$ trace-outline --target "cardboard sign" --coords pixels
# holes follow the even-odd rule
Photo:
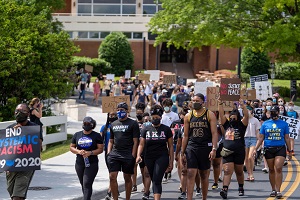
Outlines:
[[[116,111],[117,107],[118,104],[122,102],[126,102],[128,106],[130,112],[131,107],[130,104],[130,97],[129,95],[125,95],[123,96],[108,96],[110,97],[103,96],[102,99],[102,112],[104,113],[108,113],[114,111]]]
[[[150,74],[150,79],[148,80],[152,80],[159,81],[160,79],[160,70],[147,70],[143,72],[146,74]]]
[[[250,84],[252,89],[256,88],[255,87],[255,82],[269,81],[268,80],[268,74],[262,74],[264,75],[252,76],[250,78]]]
[[[223,78],[221,79],[220,90],[220,98],[224,101],[238,101],[240,98],[241,80],[238,78]]]
[[[149,81],[150,79],[150,74],[139,74],[138,77],[139,80],[144,80]]]
[[[187,79],[179,76],[177,76],[177,85],[187,85]]]
[[[259,120],[261,120],[263,113],[264,109],[263,111],[263,108],[255,108],[253,111],[254,117],[255,117]]]
[[[257,99],[262,100],[266,100],[267,98],[272,97],[272,87],[270,82],[266,81],[261,81],[263,82],[255,82],[256,96]]]
[[[131,79],[131,70],[125,70],[125,78],[129,79],[130,77]]]
[[[106,79],[109,80],[114,80],[115,76],[115,74],[106,74]]]
[[[300,128],[300,120],[298,119],[293,118],[285,116],[283,116],[279,115],[279,118],[284,121],[288,123],[289,127],[289,134],[290,138],[297,139],[298,137],[299,132]]]
[[[163,78],[163,83],[166,84],[176,84],[177,83],[177,79],[175,74],[173,75],[164,75]]]
[[[204,78],[199,78],[195,81],[198,82],[205,82],[207,80]]]
[[[241,92],[240,97],[241,99],[246,100],[252,100],[256,99],[256,90],[254,89],[244,89],[239,92]]]
[[[89,72],[93,72],[93,66],[89,65],[85,65],[85,70]]]
[[[16,129],[10,128],[0,130],[0,172],[9,171],[21,171],[40,170],[41,166],[40,152],[41,148],[40,141],[40,126],[22,126]]]
[[[207,91],[207,87],[211,87],[213,86],[213,82],[209,82],[211,81],[207,82],[195,82],[194,87],[194,94],[200,93],[204,95],[205,95]]]
[[[206,106],[209,110],[214,111],[218,111],[218,107],[219,91],[219,87],[207,87],[206,98]],[[232,111],[234,106],[234,102],[230,101],[224,101],[223,107],[224,111]]]

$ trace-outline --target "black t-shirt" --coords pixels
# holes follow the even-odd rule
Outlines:
[[[171,129],[167,126],[163,124],[160,125],[160,126],[156,128],[151,125],[152,126],[146,126],[141,132],[141,137],[145,138],[145,140],[144,155],[145,159],[155,159],[163,155],[168,155],[168,148],[167,143],[168,139],[172,137],[172,133]]]
[[[190,96],[186,93],[180,93],[176,95],[176,101],[178,101],[178,106],[181,107],[182,107],[183,102],[185,101],[189,101],[190,100]]]
[[[171,125],[170,126],[171,129],[173,134],[173,140],[174,144],[176,144],[178,140],[178,138],[182,138],[183,133],[184,123],[183,121],[179,119],[180,120],[177,120],[173,121]]]
[[[24,126],[36,126],[38,125],[30,121],[27,121],[26,125]],[[12,128],[16,125],[18,124],[16,123],[14,123],[10,125],[6,128]],[[43,138],[42,131],[40,128],[40,138],[43,142]]]
[[[30,111],[30,116],[29,117],[31,122],[32,122],[38,125],[43,126],[43,124],[40,120],[40,118],[39,118],[35,115],[32,114],[33,110],[35,110],[35,108],[31,108]]]
[[[76,132],[73,136],[71,143],[76,145],[76,148],[80,150],[92,151],[97,149],[97,144],[103,144],[103,140],[100,134],[94,131],[93,131],[89,134],[84,134],[83,131],[78,131],[80,132]],[[87,158],[89,158],[89,162],[92,163],[98,162],[98,156],[96,155],[92,155]],[[78,154],[77,155],[76,162],[82,164],[84,164],[83,156]]]
[[[233,151],[237,149],[243,148],[245,147],[245,143],[244,138],[247,127],[240,121],[238,123],[237,127],[232,127],[227,119],[225,123],[223,126],[225,130],[224,142],[223,143],[224,147],[230,150],[234,150]]]
[[[110,139],[113,139],[114,141],[113,147],[111,152],[109,153],[111,157],[125,159],[130,159],[132,158],[132,154],[133,144],[134,146],[133,138],[139,138],[140,136],[140,131],[138,123],[134,120],[128,118],[124,121],[117,120],[111,124],[110,135]]]
[[[265,113],[262,115],[261,121],[266,121],[272,118],[268,117],[267,117]]]
[[[162,102],[167,98],[168,98],[167,95],[160,95],[158,99],[158,100],[162,106]]]

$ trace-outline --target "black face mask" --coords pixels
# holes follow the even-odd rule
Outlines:
[[[111,123],[117,120],[119,118],[117,117],[112,117],[110,118],[109,119],[110,124]]]
[[[271,112],[270,117],[273,119],[277,119],[278,118],[278,114],[275,112]]]
[[[202,107],[202,103],[196,102],[194,103],[193,104],[193,108],[196,110],[200,110]]]
[[[141,121],[143,117],[141,114],[137,114],[136,116],[139,122],[140,121]]]
[[[183,118],[181,119],[180,119],[182,124],[184,124],[184,118]]]
[[[93,129],[93,125],[91,124],[87,125],[83,125],[82,127],[85,131],[89,131]]]
[[[155,118],[157,119],[153,119],[152,122],[153,125],[156,126],[160,124],[161,120],[160,118]]]
[[[232,127],[236,127],[238,125],[238,121],[235,119],[230,119],[230,121],[229,122]]]
[[[28,117],[28,114],[27,113],[17,112],[15,115],[16,122],[18,123],[22,123],[26,121]]]

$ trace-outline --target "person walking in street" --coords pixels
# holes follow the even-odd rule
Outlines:
[[[30,110],[30,116],[29,114],[30,121],[40,126],[41,133],[42,131],[43,123],[42,123],[40,119],[41,119],[43,114],[42,112],[43,106],[43,102],[42,104],[39,98],[33,98],[29,104]]]
[[[70,151],[76,155],[76,159],[75,168],[78,178],[82,187],[83,197],[84,200],[90,200],[92,195],[92,190],[93,192],[92,186],[95,178],[98,172],[99,167],[98,164],[99,160],[97,155],[101,154],[103,151],[103,141],[101,135],[93,130],[96,126],[96,122],[93,118],[89,117],[85,117],[83,120],[82,131],[76,132],[73,136],[70,146]]]
[[[140,136],[140,132],[138,123],[135,120],[128,118],[128,111],[129,113],[128,105],[124,102],[122,102],[117,105],[117,112],[118,120],[114,121],[111,125],[110,134],[110,138],[108,146],[107,155],[107,159],[109,170],[110,185],[112,194],[114,200],[118,200],[118,185],[117,180],[118,172],[122,171],[125,182],[126,200],[130,200],[132,185],[131,175],[134,174],[134,167],[138,144],[138,140]]]
[[[101,88],[98,78],[96,78],[94,83],[93,85],[93,89],[94,97],[92,102],[94,105],[94,102],[97,107],[99,105],[98,102],[99,97],[101,89]]]
[[[171,171],[173,167],[174,154],[173,147],[173,137],[171,129],[168,126],[161,124],[161,119],[163,112],[162,106],[157,105],[151,106],[150,112],[152,119],[152,125],[146,127],[142,129],[141,133],[141,137],[137,155],[136,162],[139,163],[142,161],[141,155],[144,150],[144,161],[151,178],[154,196],[154,200],[160,200],[162,192],[162,179],[165,171]],[[150,191],[145,191],[143,199],[148,199]]]
[[[211,165],[211,161],[215,158],[216,154],[218,138],[217,127],[217,121],[214,113],[210,111],[203,107],[204,103],[204,94],[198,93],[192,98],[193,106],[193,110],[186,115],[184,119],[184,132],[182,144],[181,157],[183,165],[187,165],[187,199],[192,200],[195,182],[195,178],[199,170],[201,180],[202,192],[202,199],[205,200],[207,199],[208,188],[209,182],[209,173]]]
[[[275,197],[279,199],[283,197],[281,192],[282,178],[282,170],[286,156],[286,151],[290,152],[288,153],[288,159],[291,160],[292,156],[289,133],[289,127],[287,123],[279,118],[279,107],[275,105],[270,108],[270,113],[271,119],[263,123],[260,131],[259,138],[256,144],[255,149],[257,150],[264,140],[264,154],[268,164],[269,168],[269,179],[272,189],[272,193],[271,191],[270,197]],[[254,151],[252,156],[256,156],[256,151]]]
[[[86,85],[86,81],[83,80],[85,79],[82,79],[79,84],[79,92],[80,90],[79,99],[80,100],[82,96],[83,102],[84,104],[85,102],[85,97]]]
[[[248,126],[249,116],[248,111],[242,99],[240,99],[239,103],[244,115],[242,119],[238,109],[233,109],[229,116],[230,122],[224,115],[223,102],[219,101],[219,112],[221,125],[223,125],[225,131],[225,135],[223,143],[223,147],[221,153],[223,157],[223,168],[224,172],[223,183],[223,188],[220,193],[220,194],[223,199],[227,199],[228,188],[230,184],[233,171],[235,171],[239,188],[238,193],[239,197],[244,195],[244,175],[243,168],[245,157],[245,140],[244,138],[247,126]]]

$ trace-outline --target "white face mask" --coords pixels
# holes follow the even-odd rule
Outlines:
[[[266,110],[268,110],[268,112],[271,108],[271,106],[266,106]]]
[[[294,106],[288,106],[288,108],[290,111],[294,110]]]
[[[280,111],[279,113],[281,116],[284,112],[285,111]]]

